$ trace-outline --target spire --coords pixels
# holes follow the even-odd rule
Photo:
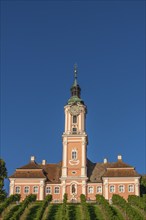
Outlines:
[[[77,82],[77,72],[78,74],[77,68],[77,64],[75,64],[74,67],[74,82],[70,90],[71,92],[71,97],[68,101],[68,103],[82,102],[83,104],[83,102],[80,98],[81,89]]]
[[[77,86],[77,64],[74,64],[74,84],[72,85]]]

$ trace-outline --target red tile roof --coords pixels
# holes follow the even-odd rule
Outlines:
[[[16,169],[15,173],[8,178],[46,178],[46,181],[50,183],[60,183],[61,171],[61,162],[57,164],[45,164],[47,165],[38,164],[34,161],[32,161],[29,163],[28,164]]]
[[[34,161],[30,161],[29,163],[19,168],[16,169],[40,169],[40,166]]]
[[[90,182],[102,182],[102,177],[135,177],[139,177],[140,175],[135,171],[134,167],[131,166],[125,163],[121,160],[119,160],[116,162],[108,163],[110,162],[104,163],[93,163],[89,160],[87,160],[87,175],[89,179],[87,180]]]
[[[46,177],[41,169],[41,171],[31,171],[27,170],[25,171],[17,170],[14,174],[9,177],[10,178],[46,178]]]
[[[87,175],[89,179],[87,180],[90,182],[102,182],[102,177],[134,177],[141,176],[135,171],[134,167],[131,166],[125,163],[121,160],[116,161],[118,162],[112,163],[108,163],[110,162],[104,163],[93,163],[89,160],[87,158]],[[32,161],[27,164],[17,169],[16,170],[14,174],[9,177],[12,178],[46,178],[46,182],[51,183],[60,183],[62,164],[62,162],[55,164],[45,164],[47,165],[38,164],[34,161]]]
[[[108,170],[104,173],[103,177],[139,177],[140,175],[134,170],[136,169],[120,169],[116,168],[118,169],[106,169]]]
[[[41,169],[42,167],[45,172],[47,177],[47,182],[54,183],[60,183],[61,173],[62,163],[60,162],[61,163],[53,164],[40,165]]]

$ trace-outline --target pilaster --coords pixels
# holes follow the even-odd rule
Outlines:
[[[10,189],[9,194],[12,195],[14,194],[14,190],[15,180],[11,180],[10,178]]]
[[[39,200],[43,200],[44,198],[44,194],[45,184],[45,180],[41,180],[40,183],[40,193]]]

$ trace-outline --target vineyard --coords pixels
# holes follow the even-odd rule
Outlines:
[[[127,201],[118,195],[113,195],[112,200],[112,204],[109,203],[104,197],[100,195],[96,195],[96,203],[91,203],[87,202],[85,196],[82,194],[80,197],[81,203],[77,204],[73,203],[67,203],[67,194],[65,194],[64,199],[62,204],[57,204],[51,203],[52,197],[51,195],[46,196],[45,201],[36,201],[36,195],[31,195],[27,196],[23,202],[19,202],[21,196],[17,195],[13,195],[8,198],[0,204],[0,219],[5,220],[48,220],[106,220],[146,220],[146,195],[141,196],[143,197],[133,196],[129,196],[128,201]]]

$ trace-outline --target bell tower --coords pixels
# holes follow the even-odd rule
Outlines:
[[[74,200],[79,200],[80,194],[86,194],[87,169],[86,166],[86,154],[88,141],[86,131],[86,124],[85,122],[86,118],[87,108],[80,96],[81,90],[81,89],[77,82],[77,65],[74,65],[74,82],[70,90],[71,92],[71,96],[64,108],[65,114],[65,128],[64,132],[62,136],[63,144],[63,148],[62,169],[62,173],[61,180],[63,187],[62,196],[65,192],[66,193],[68,194],[68,199],[71,200],[76,199]]]

